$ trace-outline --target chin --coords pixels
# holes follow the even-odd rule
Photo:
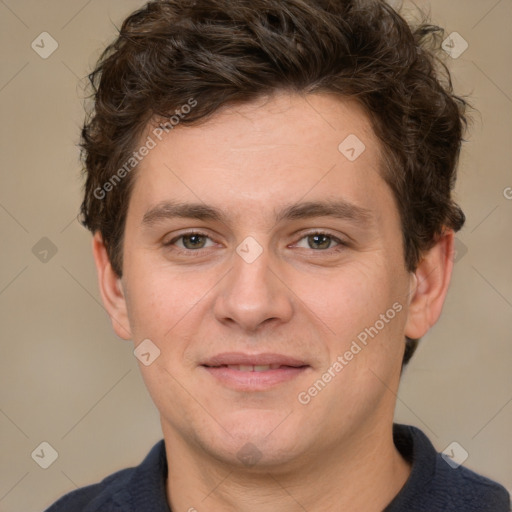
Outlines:
[[[298,436],[305,433],[293,422],[281,411],[263,411],[255,409],[253,410],[237,411],[233,416],[218,419],[220,424],[210,425],[205,432],[195,431],[195,437],[205,450],[217,459],[229,465],[237,465],[241,467],[257,469],[273,467],[288,463],[296,456],[298,447],[302,444]]]
[[[216,459],[224,463],[229,467],[237,467],[242,470],[265,473],[272,469],[281,468],[285,468],[295,461],[297,455],[291,448],[297,444],[292,442],[286,443],[286,440],[282,438],[277,438],[273,442],[257,440],[241,442],[232,442],[225,445],[209,445],[207,448],[208,452]]]

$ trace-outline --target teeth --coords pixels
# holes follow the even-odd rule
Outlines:
[[[262,372],[270,370],[279,369],[281,365],[277,364],[272,364],[270,365],[227,365],[228,368],[244,372]]]
[[[270,365],[260,365],[256,366],[255,364],[253,371],[258,372],[270,370]]]

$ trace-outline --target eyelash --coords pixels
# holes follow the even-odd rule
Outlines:
[[[211,238],[208,234],[198,231],[191,231],[183,233],[179,236],[172,239],[168,242],[165,242],[163,245],[170,248],[179,240],[185,237],[189,236],[193,236],[195,235],[205,237],[211,240]],[[177,247],[172,248],[177,252],[186,254],[190,256],[194,253],[200,254],[204,249],[198,249],[194,250],[188,249],[184,249]]]
[[[342,250],[348,246],[348,243],[329,233],[324,231],[312,231],[301,236],[299,242],[308,237],[317,235],[329,237],[332,241],[337,243],[337,245],[328,249],[318,249],[320,250],[309,249],[312,251],[320,253],[328,254]],[[163,244],[166,247],[172,247],[179,240],[188,236],[201,236],[209,239],[213,241],[209,235],[203,232],[197,231],[190,231],[182,234]],[[202,251],[210,249],[209,248],[187,249],[173,247],[175,251],[190,256],[194,253],[201,254]]]

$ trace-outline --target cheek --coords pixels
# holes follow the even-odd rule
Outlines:
[[[341,267],[335,272],[331,272],[323,277],[303,279],[304,283],[300,288],[298,294],[326,325],[337,338],[348,339],[378,319],[380,314],[390,308],[399,295],[397,288],[386,269],[385,265],[376,258],[369,258],[366,262],[362,259],[354,263]]]
[[[325,331],[323,343],[327,351],[330,364],[346,354],[343,371],[337,381],[347,395],[347,400],[351,400],[348,395],[353,392],[358,396],[357,389],[362,390],[379,383],[370,369],[387,380],[395,373],[401,362],[401,352],[403,348],[405,317],[405,287],[396,265],[392,267],[386,264],[385,259],[373,258],[364,264],[361,259],[357,264],[348,265],[322,282],[320,287],[310,288],[308,305],[321,321],[316,323]],[[348,388],[346,382],[352,383]]]
[[[375,258],[364,264],[361,259],[357,264],[345,267],[309,294],[309,306],[321,321],[316,323],[325,330],[322,342],[328,353],[325,371],[329,365],[336,376],[332,379],[333,385],[328,385],[329,390],[321,393],[324,398],[317,401],[318,408],[328,403],[334,414],[344,414],[351,410],[354,415],[370,413],[387,389],[383,382],[389,385],[396,376],[401,364],[401,353],[403,349],[405,317],[405,283],[396,264],[391,268],[384,259]]]
[[[136,341],[145,338],[150,338],[167,350],[171,349],[178,350],[177,332],[183,338],[197,327],[197,323],[201,319],[196,317],[200,312],[204,312],[205,304],[211,304],[211,296],[219,279],[218,272],[212,271],[203,271],[181,268],[171,268],[161,257],[157,259],[140,255],[127,257],[125,277],[128,284],[127,295],[127,305],[131,328]],[[171,338],[174,343],[168,343]]]

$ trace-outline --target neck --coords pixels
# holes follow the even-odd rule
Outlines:
[[[307,456],[300,456],[283,466],[262,467],[258,464],[249,468],[239,464],[223,462],[201,449],[193,449],[173,430],[164,426],[164,433],[169,470],[167,484],[168,501],[173,511],[214,512],[221,510],[228,512],[253,512],[256,508],[260,512],[295,512],[305,510],[309,512],[348,510],[352,512],[380,512],[387,506],[405,483],[410,473],[410,467],[395,448],[392,436],[392,424],[383,428],[368,428],[363,434],[362,429],[339,444],[338,448],[322,452],[312,449]]]

